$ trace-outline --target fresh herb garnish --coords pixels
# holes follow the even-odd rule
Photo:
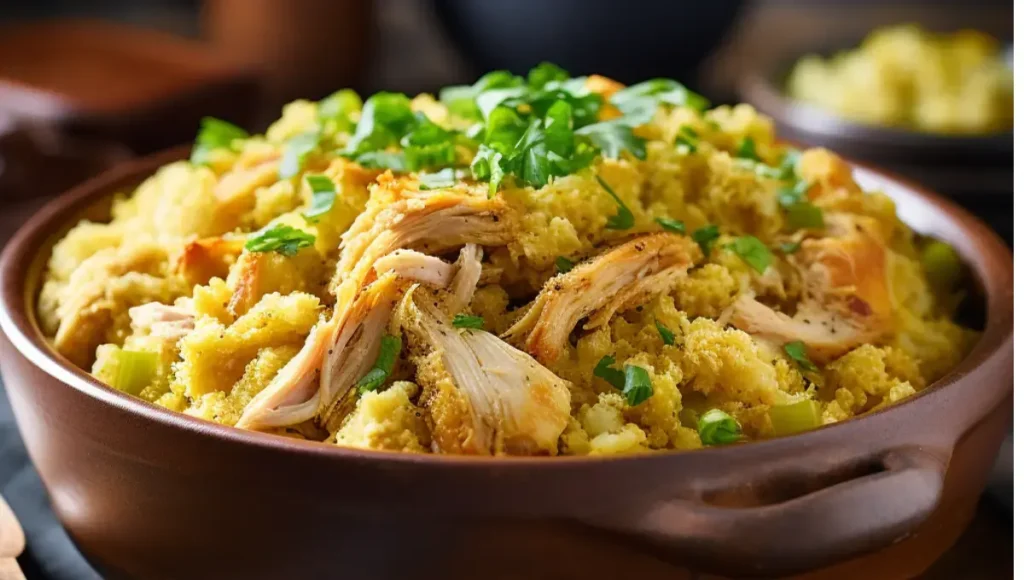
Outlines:
[[[803,180],[799,180],[791,185],[780,187],[777,193],[777,199],[779,204],[784,210],[787,216],[787,221],[792,229],[811,229],[824,227],[823,211],[807,199],[807,193],[810,187],[809,183]]]
[[[318,147],[320,136],[319,132],[311,131],[294,136],[285,143],[279,168],[279,177],[282,179],[288,179],[300,173],[305,163],[307,156]]]
[[[416,117],[410,107],[409,97],[398,93],[380,92],[368,98],[364,106],[358,123],[342,154],[351,158],[373,151],[381,151],[397,145],[402,137],[412,130],[416,122]]]
[[[401,337],[396,335],[385,335],[381,338],[380,349],[372,369],[357,382],[358,391],[360,395],[378,390],[384,383],[393,370],[402,346]]]
[[[709,256],[715,242],[720,236],[718,225],[710,224],[693,232],[692,237],[701,249],[705,256]]]
[[[666,327],[659,321],[655,319],[655,325],[660,336],[664,344],[668,346],[673,346],[675,343],[675,336],[673,332]]]
[[[690,127],[684,126],[680,128],[675,141],[677,147],[684,147],[691,153],[698,151],[699,135]]]
[[[683,222],[669,217],[658,217],[654,219],[664,230],[680,234],[686,234],[686,227]]]
[[[800,150],[792,148],[788,148],[781,161],[778,168],[781,174],[780,179],[785,180],[791,180],[796,179],[796,170],[800,162],[802,154]]]
[[[473,329],[482,329],[484,326],[484,319],[481,317],[460,313],[455,315],[452,321],[452,325],[456,328]]]
[[[761,160],[756,151],[756,145],[752,138],[746,135],[741,141],[737,150],[736,157],[744,159],[748,159],[755,162],[760,162]]]
[[[769,248],[755,236],[745,235],[734,240],[726,246],[739,256],[750,266],[761,275],[762,275],[773,262],[774,258]]]
[[[290,257],[295,256],[299,249],[312,246],[315,241],[315,236],[304,231],[284,224],[277,224],[272,227],[259,230],[249,237],[244,247],[251,252],[276,252],[282,255]]]
[[[352,159],[358,164],[370,169],[389,169],[393,171],[399,171],[403,172],[408,170],[404,154],[398,151],[385,151],[372,151],[361,154]]]
[[[646,159],[646,140],[636,135],[633,130],[633,126],[626,122],[619,119],[615,119],[585,126],[576,130],[575,134],[587,138],[592,145],[601,151],[604,157],[615,159],[620,157],[623,151],[627,151],[634,157],[641,160]]]
[[[362,108],[362,100],[354,90],[344,89],[338,91],[323,99],[318,103],[317,116],[323,132],[329,134],[341,131],[350,131],[356,126],[351,116]]]
[[[563,256],[557,256],[555,262],[556,270],[561,274],[567,273],[572,270],[575,265],[574,262]]]
[[[455,186],[458,181],[458,173],[452,168],[446,168],[437,172],[422,174],[419,176],[420,182],[420,189],[425,190],[447,188]]]
[[[543,89],[550,82],[554,81],[556,82],[568,80],[569,76],[568,72],[555,64],[548,62],[542,62],[528,72],[527,83],[530,88],[536,90]]]
[[[402,137],[400,141],[405,158],[405,163],[409,171],[437,168],[453,164],[455,160],[455,152],[454,133],[444,129],[430,121],[424,113],[418,112],[414,115],[414,121],[411,131]]]
[[[732,443],[742,438],[742,430],[737,420],[730,415],[718,409],[711,409],[703,414],[698,421],[698,431],[701,441],[705,445],[718,445]]]
[[[235,141],[245,139],[249,136],[247,132],[233,124],[213,117],[202,117],[200,124],[200,129],[197,135],[190,157],[190,162],[197,165],[209,163],[212,152],[219,149],[232,149]]]
[[[641,367],[628,364],[624,366],[624,373],[625,377],[624,386],[622,390],[627,402],[631,406],[636,406],[650,398],[653,394],[653,387],[649,375],[645,369]]]
[[[617,390],[622,391],[625,387],[625,372],[611,367],[615,362],[614,356],[609,355],[603,356],[593,370],[593,374],[598,377],[605,380]]]
[[[610,97],[610,102],[620,110],[626,118],[639,123],[649,123],[659,105],[683,106],[701,111],[705,110],[709,105],[708,99],[690,91],[681,84],[674,80],[662,78],[656,78],[630,86],[619,91]]]
[[[332,209],[337,195],[337,191],[335,183],[325,175],[318,174],[314,175],[306,175],[305,180],[312,192],[312,199],[310,209],[306,211],[303,215],[306,220],[314,223],[318,221],[321,216],[327,213]]]
[[[595,174],[595,178],[604,190],[611,195],[619,207],[617,214],[608,219],[606,226],[608,229],[621,230],[627,230],[633,227],[635,220],[631,211],[608,184],[599,176]]]
[[[795,341],[786,343],[783,347],[784,352],[804,371],[817,372],[818,368],[810,359],[807,354],[806,345],[803,341]]]
[[[794,242],[784,242],[779,245],[780,251],[785,254],[792,254],[799,250],[801,243],[799,240]]]

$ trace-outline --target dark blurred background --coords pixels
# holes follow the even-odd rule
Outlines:
[[[970,27],[987,32],[1012,48],[1012,1],[750,0],[204,0],[0,0],[0,245],[40,202],[124,159],[192,141],[201,115],[215,115],[258,131],[278,115],[282,104],[299,97],[317,99],[341,87],[354,87],[364,94],[383,89],[414,93],[472,81],[488,70],[506,68],[521,74],[541,60],[551,60],[575,74],[600,73],[628,83],[659,75],[678,79],[720,103],[737,102],[741,80],[758,71],[775,70],[786,57],[852,43],[877,26],[915,22],[938,32]],[[5,401],[0,396],[0,490],[25,524],[29,546],[19,561],[29,578],[87,578],[92,574],[48,510],[44,491],[26,458]],[[889,167],[925,181],[981,216],[1008,240],[1012,235],[1012,160],[1001,150],[984,164],[935,163],[926,156]],[[1010,547],[1009,514],[1003,511],[1008,466],[981,507],[978,521],[932,578],[1004,578]]]

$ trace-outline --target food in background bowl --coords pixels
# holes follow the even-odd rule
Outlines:
[[[54,248],[38,304],[39,319],[61,353],[112,386],[163,407],[220,423],[353,447],[453,454],[606,454],[694,448],[796,433],[885,407],[926,387],[963,359],[975,335],[952,321],[960,259],[948,246],[918,237],[898,219],[891,199],[859,188],[847,164],[826,150],[797,151],[775,141],[771,122],[746,105],[708,109],[706,100],[673,81],[659,78],[626,88],[604,77],[571,78],[558,67],[544,63],[524,78],[492,72],[471,86],[449,87],[439,97],[378,93],[364,102],[347,90],[319,102],[293,102],[262,137],[214,119],[205,120],[189,162],[172,163],[114,203],[110,223],[79,222]]]
[[[906,128],[935,133],[964,134],[986,134],[1012,130],[1013,121],[1013,72],[1003,58],[1000,45],[994,38],[975,30],[965,30],[949,34],[930,33],[913,24],[879,29],[867,37],[859,47],[827,58],[816,55],[805,56],[797,62],[788,79],[788,91],[792,97],[823,108],[841,116],[868,124]]]

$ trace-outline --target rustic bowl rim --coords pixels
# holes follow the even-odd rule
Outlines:
[[[939,397],[950,390],[975,388],[969,376],[1009,346],[1012,350],[1012,256],[1006,246],[986,225],[965,210],[925,188],[862,162],[850,162],[854,169],[895,185],[900,191],[894,196],[930,209],[968,235],[948,241],[954,245],[985,287],[986,325],[975,347],[952,371],[913,396],[880,411],[864,414],[801,434],[754,441],[740,445],[617,456],[489,457],[410,453],[350,448],[225,426],[160,407],[106,386],[55,351],[39,327],[35,311],[42,265],[52,248],[52,243],[74,225],[74,220],[91,204],[135,186],[166,163],[187,158],[188,148],[178,147],[122,164],[89,180],[48,202],[17,230],[0,255],[0,326],[19,355],[59,382],[101,402],[166,426],[237,444],[340,460],[379,461],[470,469],[523,469],[541,467],[552,471],[599,465],[668,461],[695,454],[712,454],[742,458],[760,454],[774,457],[809,447],[817,440],[836,440],[866,426],[909,416],[918,404]]]

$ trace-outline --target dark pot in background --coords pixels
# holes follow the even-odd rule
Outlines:
[[[692,84],[698,66],[719,44],[739,14],[744,2],[740,0],[701,1],[645,0],[519,0],[504,2],[485,0],[434,0],[441,22],[458,49],[480,73],[505,68],[521,75],[541,61],[551,61],[578,75],[598,73],[629,84],[655,77],[670,77]]]

